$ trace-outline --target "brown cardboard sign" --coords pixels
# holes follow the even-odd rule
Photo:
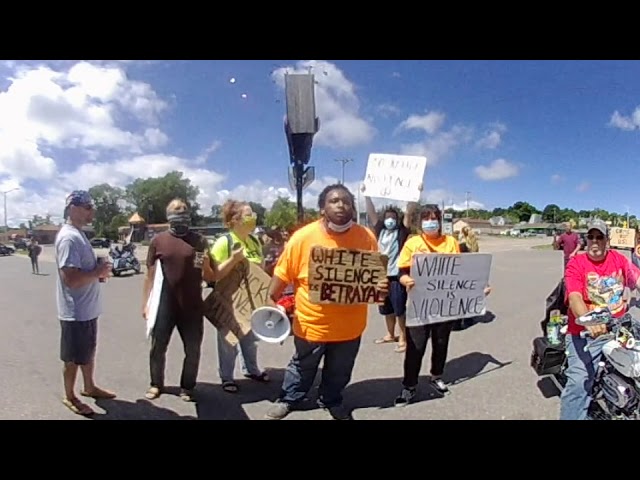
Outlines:
[[[309,270],[308,277],[310,301],[315,304],[340,304],[344,305],[365,304],[378,304],[384,302],[384,296],[378,292],[377,285],[387,277],[387,271],[388,257],[378,252],[340,248],[328,248],[314,245],[311,250],[309,261]]]

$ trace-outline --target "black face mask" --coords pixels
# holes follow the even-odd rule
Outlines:
[[[173,234],[177,236],[184,236],[188,233],[190,228],[188,224],[180,223],[171,223],[170,225],[170,229]]]

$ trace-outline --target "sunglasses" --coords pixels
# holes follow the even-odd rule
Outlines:
[[[590,234],[588,236],[587,234],[587,239],[591,241],[595,240],[600,241],[604,240],[605,238],[605,236],[601,234],[596,235]]]

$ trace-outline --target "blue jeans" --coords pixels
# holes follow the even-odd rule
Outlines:
[[[597,339],[581,338],[577,335],[566,335],[567,367],[565,373],[567,382],[561,395],[560,420],[586,420],[588,410],[592,400],[591,394],[598,363],[602,356],[602,347],[611,339],[601,337]],[[588,351],[583,351],[586,345],[590,345]]]
[[[321,359],[324,357],[321,382],[319,392],[319,402],[323,408],[332,408],[341,405],[343,400],[342,393],[350,381],[356,358],[360,348],[361,338],[348,341],[331,343],[320,343],[310,342],[294,336],[295,352],[286,369],[279,401],[292,405],[297,404],[303,400],[313,385]]]
[[[220,378],[223,383],[233,381],[236,359],[239,354],[242,373],[245,375],[254,375],[258,376],[262,374],[258,366],[257,357],[257,339],[251,331],[241,339],[239,343],[233,346],[225,339],[225,335],[217,331],[217,341],[219,369],[218,370]]]

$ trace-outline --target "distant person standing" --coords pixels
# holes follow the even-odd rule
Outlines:
[[[42,247],[38,243],[38,242],[34,237],[31,241],[28,247],[28,255],[31,261],[32,271],[33,274],[39,274],[39,269],[38,258],[42,251]]]
[[[562,249],[564,254],[564,268],[565,270],[570,259],[574,257],[579,252],[582,247],[580,237],[573,231],[571,226],[568,222],[565,232],[558,238],[557,243],[558,249]]]
[[[74,191],[67,197],[65,212],[67,223],[62,226],[56,237],[55,250],[58,276],[57,283],[57,299],[58,317],[61,327],[61,339],[60,356],[64,364],[63,375],[65,395],[62,403],[77,415],[90,415],[94,413],[92,408],[78,399],[74,392],[78,367],[81,370],[84,382],[84,389],[80,395],[95,398],[114,398],[115,394],[97,387],[94,381],[95,358],[97,342],[97,321],[102,312],[100,280],[110,276],[111,264],[107,262],[98,264],[94,251],[82,228],[93,221],[94,207],[92,198],[87,191]]]

